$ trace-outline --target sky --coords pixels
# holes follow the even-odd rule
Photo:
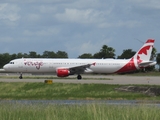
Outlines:
[[[157,53],[160,53],[160,0],[93,0],[28,0],[24,1],[20,0],[1,0],[0,3],[0,53],[11,53],[9,54],[18,53],[25,53],[29,54],[30,51],[34,51],[42,55],[44,51],[52,51],[56,52],[60,50],[68,53],[69,58],[76,58],[84,53],[89,53],[93,54],[100,51],[103,45],[106,45],[115,49],[116,57],[122,54],[123,50],[128,49],[132,49],[133,51],[137,51],[149,37],[155,39],[155,48],[157,49]]]

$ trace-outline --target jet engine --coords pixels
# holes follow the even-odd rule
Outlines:
[[[68,69],[62,68],[64,69],[57,69],[56,72],[58,77],[66,77],[70,75],[70,71]]]

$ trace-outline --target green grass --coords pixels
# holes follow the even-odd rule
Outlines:
[[[147,106],[147,104],[138,104],[136,106],[122,105],[109,105],[105,103],[72,104],[72,105],[44,103],[26,103],[12,102],[8,102],[8,100],[54,100],[80,99],[91,100],[131,100],[142,100],[145,102],[145,100],[156,100],[153,102],[159,102],[160,97],[152,97],[144,95],[139,93],[119,92],[114,89],[121,86],[119,85],[95,84],[73,84],[55,83],[51,84],[39,83],[21,83],[23,82],[15,83],[10,83],[0,82],[0,99],[4,101],[0,103],[0,120],[118,120],[160,120],[160,108],[155,106]],[[154,87],[159,87],[158,85]]]
[[[0,104],[0,119],[3,120],[159,120],[160,118],[160,108],[155,106],[148,106],[144,105],[134,106],[123,106],[117,105],[97,104],[92,104],[72,105],[63,105],[43,104],[29,104],[11,103],[8,103],[4,104]]]
[[[96,99],[113,100],[158,100],[160,99],[159,95],[158,97],[153,97],[145,95],[140,93],[136,93],[124,92],[117,91],[114,89],[120,87],[120,85],[116,85],[98,84],[75,84],[55,83],[51,84],[39,83],[21,83],[23,82],[10,83],[0,82],[0,99],[13,99],[17,100],[22,99],[30,99],[35,100],[39,99],[54,100],[60,100],[58,99],[67,100],[72,99],[76,100],[79,99],[92,100]],[[155,87],[160,87],[158,86],[157,86]]]

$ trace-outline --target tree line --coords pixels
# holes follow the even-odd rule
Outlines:
[[[42,55],[38,54],[34,51],[30,51],[29,54],[25,53],[12,54],[6,53],[0,54],[0,68],[2,68],[5,64],[14,59],[21,58],[68,58],[68,53],[67,53],[64,51],[56,51],[58,52],[50,51],[44,51]],[[85,53],[77,57],[79,58],[88,59],[86,58],[92,59],[96,58],[97,59],[102,59],[111,58],[115,59],[116,57],[115,53],[115,49],[106,45],[103,45],[101,49],[99,51],[92,55],[91,53]],[[117,57],[117,59],[127,59],[133,57],[136,52],[131,49],[125,49],[127,50],[123,50],[122,54]],[[152,52],[151,59],[152,60],[156,60],[158,65],[159,65],[159,72],[160,70],[160,53],[157,54],[157,51],[155,47]],[[154,68],[150,69],[153,70],[153,69]]]
[[[64,51],[60,51],[56,52],[52,51],[44,51],[42,55],[38,54],[34,51],[30,51],[29,54],[25,53],[21,53],[13,54],[6,53],[0,54],[0,68],[1,68],[10,61],[14,59],[21,58],[68,58],[68,54]]]

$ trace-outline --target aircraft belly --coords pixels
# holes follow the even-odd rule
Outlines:
[[[119,69],[121,68],[117,66],[110,67],[112,66],[110,66],[106,67],[108,66],[101,67],[103,66],[98,66],[100,67],[94,67],[90,69],[93,70],[94,73],[113,73],[117,71]]]

